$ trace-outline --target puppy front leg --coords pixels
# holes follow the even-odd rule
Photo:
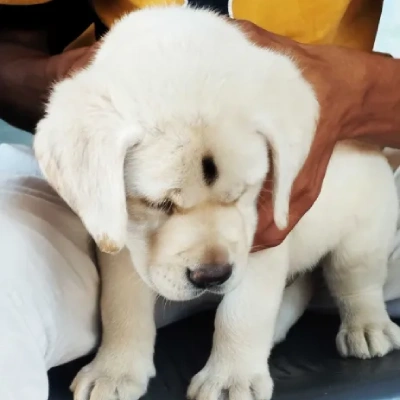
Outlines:
[[[143,396],[147,390],[148,382],[155,374],[153,359],[156,330],[154,319],[154,313],[155,295],[145,284],[138,275],[132,264],[129,250],[125,249],[117,255],[112,256],[104,254],[99,255],[102,283],[101,292],[101,310],[103,330],[101,346],[94,360],[80,371],[71,385],[75,400],[136,400]]]
[[[345,357],[354,357],[364,359],[383,356],[392,350],[400,348],[400,327],[391,321],[386,309],[383,294],[383,288],[386,276],[386,268],[387,258],[384,249],[375,249],[371,252],[353,244],[351,245],[344,244],[331,255],[324,266],[324,275],[330,290],[337,303],[341,318],[341,325],[336,340],[337,347],[340,354]]]
[[[245,277],[238,287],[224,297],[217,311],[212,351],[206,366],[193,378],[188,391],[188,398],[199,400],[218,400],[222,392],[228,391],[230,400],[269,400],[272,395],[273,385],[268,366],[268,359],[273,342],[275,323],[281,301],[287,275],[288,266],[286,249],[281,245],[276,248],[267,250],[251,255]]]

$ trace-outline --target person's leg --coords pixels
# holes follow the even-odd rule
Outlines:
[[[94,260],[94,247],[79,218],[71,211],[42,178],[30,149],[2,144],[0,148],[0,271],[2,278],[0,282],[0,400],[12,400],[26,398],[33,400],[47,400],[47,370],[51,368],[87,354],[95,349],[99,336],[99,317],[98,313],[99,279]],[[155,310],[156,325],[160,327],[185,317],[203,308],[213,306],[217,300],[208,298],[186,303],[167,304],[160,299]]]
[[[0,296],[0,398],[3,400],[16,400],[20,399],[41,400],[46,400],[48,395],[47,372],[40,341],[37,341],[35,337],[26,325],[25,311],[19,310],[18,297],[15,300],[12,291],[5,296]],[[5,287],[1,287],[2,292]]]
[[[35,400],[46,400],[48,396],[47,371],[51,367],[83,355],[92,350],[97,342],[97,302],[98,280],[97,272],[90,256],[89,238],[76,216],[71,212],[42,179],[29,149],[16,148],[2,144],[0,148],[0,298],[0,399],[5,400],[28,399]]]
[[[4,185],[4,180],[0,184],[0,270],[1,274],[0,291],[0,398],[10,400],[29,398],[33,400],[46,400],[48,396],[47,377],[47,369],[86,354],[94,348],[97,338],[97,275],[96,270],[87,252],[64,236],[62,231],[64,224],[72,223],[69,228],[73,231],[73,221],[65,217],[66,212],[62,205],[53,202],[50,196],[46,198],[39,185],[24,184],[21,188],[24,192],[16,193],[13,186],[17,183],[13,180]],[[58,210],[61,214],[57,219],[53,218]]]

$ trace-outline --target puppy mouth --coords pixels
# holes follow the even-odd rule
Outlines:
[[[190,296],[187,301],[191,301],[203,296],[205,296],[208,294],[215,295],[213,296],[223,297],[226,293],[225,289],[221,287],[217,288],[216,286],[215,288],[203,289],[199,289],[197,288],[191,289]]]
[[[202,289],[196,288],[192,288],[190,289],[185,291],[176,296],[172,296],[172,299],[170,296],[170,300],[175,301],[192,301],[208,294],[214,295],[222,297],[225,293],[224,289],[222,288]]]
[[[191,290],[191,292],[193,296],[192,298],[194,299],[200,297],[206,293],[209,292],[205,289],[199,289],[195,288]]]
[[[222,296],[227,293],[224,287],[214,287],[212,288],[207,289],[202,293],[210,293],[215,295]]]
[[[197,296],[200,296],[207,293],[211,293],[211,294],[223,296],[226,292],[226,289],[223,287],[212,287],[214,288],[200,289],[195,289],[195,292]]]
[[[187,281],[183,282],[179,279],[173,284],[170,279],[167,279],[163,276],[157,275],[153,277],[151,273],[143,277],[144,280],[151,289],[159,295],[171,301],[191,301],[204,295],[209,294],[221,297],[230,291],[231,285],[226,283],[222,284],[208,285],[201,286],[195,285]]]

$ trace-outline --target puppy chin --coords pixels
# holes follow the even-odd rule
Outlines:
[[[194,288],[190,288],[177,290],[173,288],[164,288],[162,289],[156,289],[159,294],[166,299],[172,301],[181,302],[190,301],[195,299],[203,295],[207,291]]]
[[[179,280],[170,280],[164,277],[157,274],[154,274],[151,278],[151,288],[157,293],[164,298],[171,301],[179,301],[179,302],[192,300],[202,295],[206,290],[197,289],[188,282],[179,282]]]
[[[161,296],[168,300],[173,301],[178,301],[180,302],[193,300],[207,293],[221,297],[227,294],[235,289],[239,284],[241,280],[233,280],[232,282],[228,282],[226,285],[215,287],[216,288],[200,289],[196,288],[189,284],[180,286],[174,284],[170,285],[163,282],[157,285],[153,283],[152,288],[154,290]]]

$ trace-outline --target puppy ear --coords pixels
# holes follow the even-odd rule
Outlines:
[[[310,86],[307,84],[302,88],[307,90],[297,91],[302,95],[298,97],[299,103],[294,107],[290,107],[289,101],[281,107],[278,102],[273,108],[274,114],[272,118],[264,118],[259,131],[266,139],[271,150],[273,170],[273,194],[274,220],[277,227],[282,230],[287,228],[289,220],[289,209],[292,186],[296,178],[304,164],[310,150],[314,136],[319,113],[319,105],[315,96]]]
[[[56,84],[50,97],[45,116],[37,126],[34,144],[35,153],[44,176],[71,208],[79,216],[102,252],[115,253],[122,249],[125,244],[128,220],[124,180],[124,161],[127,150],[139,142],[139,130],[130,124],[116,108],[112,95],[103,80],[96,79],[92,72],[83,71],[73,77]]]
[[[288,226],[290,196],[293,183],[305,160],[306,156],[304,146],[292,146],[284,138],[266,134],[271,151],[273,170],[273,206],[274,220],[277,227],[282,230]]]

